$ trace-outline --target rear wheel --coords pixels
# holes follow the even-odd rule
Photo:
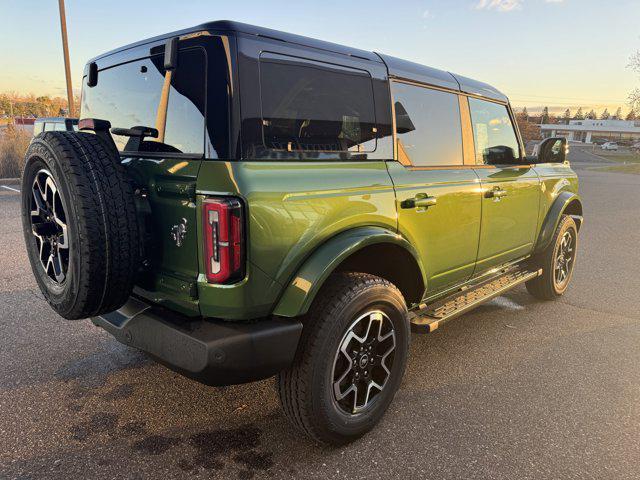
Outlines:
[[[118,155],[96,135],[86,133],[64,132],[46,132],[33,140],[27,151],[22,183],[22,216],[25,241],[29,258],[35,278],[43,295],[56,312],[68,319],[79,319],[115,310],[124,304],[132,290],[138,265],[139,251],[139,231],[132,187]]]
[[[372,275],[356,273],[341,273],[333,276],[319,294],[304,320],[303,333],[294,363],[289,369],[280,373],[277,380],[279,394],[284,412],[295,427],[318,442],[329,444],[344,444],[359,437],[374,427],[384,414],[399,387],[406,364],[410,332],[404,299],[398,289],[386,280]]]
[[[535,297],[544,300],[552,300],[564,294],[570,282],[573,272],[576,257],[578,240],[577,226],[573,218],[567,215],[563,215],[556,230],[551,243],[538,257],[535,266],[544,270],[542,275],[526,283],[527,290]]]

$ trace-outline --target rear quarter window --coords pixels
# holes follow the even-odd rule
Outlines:
[[[260,59],[261,137],[255,139],[250,155],[259,158],[294,158],[313,159],[334,158],[336,154],[344,153],[343,158],[366,158],[366,153],[376,151],[376,123],[372,79],[368,72],[321,62],[273,54],[263,53]]]

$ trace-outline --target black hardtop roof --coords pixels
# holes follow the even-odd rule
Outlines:
[[[150,38],[121,47],[93,58],[89,62],[142,45],[173,37],[201,31],[210,31],[236,33],[258,36],[355,57],[374,62],[385,62],[390,76],[464,92],[506,102],[508,98],[495,88],[487,84],[455,74],[383,54],[380,54],[312,38],[271,29],[228,20],[219,20],[204,23],[193,27]]]

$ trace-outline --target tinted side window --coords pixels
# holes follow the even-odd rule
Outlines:
[[[260,82],[262,109],[262,145],[256,145],[254,156],[265,157],[259,150],[267,149],[266,156],[280,156],[278,152],[305,152],[304,158],[322,158],[322,152],[370,152],[376,149],[376,127],[372,81],[368,72],[323,63],[270,54],[263,54],[260,61]]]
[[[463,165],[462,138],[458,97],[454,94],[408,84],[393,82],[392,87],[396,124],[397,148],[399,160],[404,164],[411,164],[417,166]]]
[[[168,92],[163,90],[166,73],[163,66],[163,55],[155,55],[148,58],[101,70],[98,77],[98,84],[91,88],[84,84],[82,103],[82,117],[110,120],[112,127],[130,128],[137,126],[153,127],[160,131],[160,138],[147,137],[138,145],[126,136],[112,135],[119,151],[190,153],[202,156],[204,151],[206,58],[203,49],[192,49],[179,52],[178,67],[172,74],[168,97],[166,117],[166,127],[162,122],[162,97]],[[164,126],[164,139],[161,131]]]
[[[506,106],[469,97],[469,105],[474,134],[476,157],[476,164],[506,164],[513,163],[520,158],[519,146],[513,125]]]

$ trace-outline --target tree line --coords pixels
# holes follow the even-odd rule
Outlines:
[[[551,124],[558,123],[567,123],[571,120],[582,120],[586,119],[595,120],[599,119],[602,120],[636,120],[640,119],[640,115],[638,115],[634,109],[630,110],[626,115],[623,115],[621,106],[615,112],[612,115],[606,107],[599,115],[593,108],[585,114],[581,106],[572,114],[571,109],[567,108],[563,114],[559,116],[550,113],[548,107],[544,107],[540,115],[530,115],[525,106],[518,115],[525,121],[537,123]]]
[[[66,116],[68,112],[67,99],[62,97],[40,96],[29,94],[24,95],[13,92],[0,94],[0,117],[39,117]],[[77,97],[75,101],[80,101]]]

